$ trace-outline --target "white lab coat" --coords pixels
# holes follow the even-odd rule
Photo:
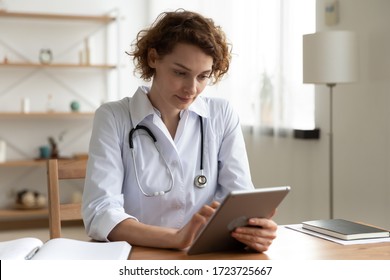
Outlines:
[[[96,111],[89,150],[89,156],[83,201],[83,218],[88,235],[93,239],[106,241],[109,233],[116,225],[125,219],[132,218],[151,225],[179,228],[186,224],[195,212],[204,205],[216,200],[221,201],[230,190],[253,188],[249,168],[246,151],[238,116],[232,109],[228,102],[222,99],[198,97],[190,107],[182,112],[175,139],[172,138],[162,121],[157,110],[152,106],[146,95],[149,89],[141,86],[132,98],[126,97],[119,101],[104,104]],[[133,137],[136,164],[140,185],[148,194],[169,189],[171,181],[167,166],[160,156],[164,157],[172,172],[174,179],[172,190],[162,196],[148,197],[142,194],[136,180],[131,152],[129,146],[129,131],[138,124],[144,125],[150,129],[156,137],[161,156],[148,135],[143,131],[137,131]],[[194,186],[194,178],[200,174],[200,143],[201,139],[199,115],[203,117],[204,142],[203,163],[205,175],[208,181],[207,186],[201,189]]]

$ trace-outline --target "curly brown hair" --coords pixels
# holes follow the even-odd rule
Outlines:
[[[179,9],[173,12],[165,12],[160,14],[150,28],[142,30],[139,32],[133,45],[134,51],[128,54],[134,57],[135,71],[140,73],[142,78],[147,81],[151,80],[155,73],[155,69],[149,67],[148,60],[148,52],[151,48],[155,49],[160,57],[162,57],[172,52],[177,43],[186,43],[194,45],[202,49],[204,53],[212,57],[213,61],[212,72],[210,76],[214,84],[221,80],[224,74],[228,72],[231,58],[231,45],[227,42],[225,34],[220,26],[216,26],[213,20],[194,12]]]

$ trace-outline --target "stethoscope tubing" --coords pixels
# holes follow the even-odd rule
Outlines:
[[[153,197],[166,194],[172,190],[174,183],[174,177],[172,171],[169,166],[165,159],[162,155],[156,144],[157,140],[155,136],[149,128],[143,125],[137,125],[136,127],[131,129],[129,135],[129,146],[132,154],[134,171],[136,180],[139,188],[143,195],[149,197]],[[142,130],[146,131],[148,135],[152,138],[155,146],[157,150],[163,159],[165,164],[169,171],[171,179],[171,184],[166,190],[162,191],[154,192],[153,194],[149,194],[143,189],[139,180],[138,171],[136,166],[133,140],[134,134],[138,130]],[[204,137],[203,120],[201,116],[199,116],[200,124],[201,141],[200,154],[200,173],[202,174],[196,176],[194,180],[194,185],[199,188],[204,188],[207,184],[207,179],[204,173],[203,167],[204,145]]]
[[[148,127],[141,125],[137,125],[135,128],[131,129],[130,133],[129,134],[129,145],[131,150],[135,149],[134,148],[133,139],[133,135],[136,131],[137,130],[145,130],[148,134],[153,140],[156,144],[157,140],[156,137],[154,135]]]

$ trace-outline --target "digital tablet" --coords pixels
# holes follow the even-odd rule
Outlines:
[[[190,255],[210,252],[232,250],[240,249],[246,246],[231,236],[231,232],[237,227],[243,226],[247,225],[250,218],[257,217],[269,217],[286,196],[290,190],[290,186],[283,186],[281,187],[261,188],[252,190],[238,191],[232,191],[224,200],[210,219],[200,232],[187,252]]]

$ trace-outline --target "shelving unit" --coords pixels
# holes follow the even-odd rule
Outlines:
[[[0,228],[3,229],[9,229],[7,230],[14,229],[37,228],[48,227],[48,208],[43,208],[41,209],[18,210],[16,209],[0,209]]]
[[[44,224],[48,216],[48,208],[34,209],[24,209],[12,208],[12,206],[7,206],[7,208],[0,208],[0,228],[3,223],[7,223],[7,225],[14,227],[22,227],[26,220],[36,220],[37,223],[41,225]],[[47,161],[44,159],[27,159],[25,160],[15,160],[3,162],[0,163],[0,168],[20,168],[24,167],[39,168],[46,168]],[[34,222],[25,224],[27,226],[33,226]],[[68,159],[62,158],[63,161]],[[12,221],[12,223],[8,222]]]
[[[108,71],[102,73],[102,79],[107,78],[107,72],[119,69],[117,64],[106,63],[107,57],[104,53],[102,57],[102,63],[84,63],[80,61],[80,63],[69,62],[65,61],[59,62],[55,60],[50,63],[39,63],[31,61],[27,55],[23,56],[18,55],[17,59],[0,58],[0,71],[12,71],[8,73],[15,73],[21,69],[31,69],[31,72],[53,73],[58,69],[66,72],[68,69],[72,71],[79,69],[91,71]],[[58,14],[42,13],[8,12],[0,11],[0,20],[9,20],[20,22],[27,25],[29,20],[46,22],[58,21],[61,26],[75,21],[86,22],[88,26],[95,26],[95,23],[102,26],[103,30],[111,23],[118,23],[118,16],[109,14],[98,15]],[[66,120],[70,120],[77,125],[78,121],[85,120],[92,120],[94,115],[94,108],[87,112],[75,112],[55,111],[51,112],[32,111],[28,113],[0,111],[0,121],[14,122],[15,120],[19,123],[31,120],[56,120],[61,121]],[[0,224],[7,224],[7,226],[15,223],[19,226],[31,224],[33,220],[37,222],[46,222],[48,213],[46,208],[42,209],[16,209],[11,206],[5,210],[5,206],[0,207]],[[25,159],[21,160],[9,160],[0,164],[0,168],[6,170],[16,168],[36,168],[41,169],[46,167],[46,160]],[[75,93],[71,86],[60,84],[71,93]],[[6,135],[10,135],[11,131],[7,132],[2,131],[1,134]],[[3,36],[0,43],[4,43],[7,37]],[[101,48],[103,52],[107,52],[107,46]],[[108,94],[108,90],[106,87],[102,94]],[[80,75],[91,73],[83,71]],[[51,73],[46,77],[52,78]],[[32,34],[28,37],[34,38]],[[108,41],[104,41],[105,46]],[[103,84],[107,85],[107,80]],[[5,94],[9,94],[6,90]],[[102,99],[98,99],[100,103]],[[9,46],[5,45],[6,49]],[[29,97],[34,99],[34,96]]]
[[[59,63],[48,64],[32,63],[27,63],[14,62],[10,63],[0,63],[0,67],[13,67],[34,68],[88,68],[105,69],[109,70],[110,69],[114,69],[118,66],[114,65],[96,64],[67,64],[63,63],[59,64]]]
[[[13,221],[13,226],[18,225],[17,220],[22,220],[23,222],[26,220],[33,220],[31,219],[38,220],[42,225],[42,220],[47,219],[48,215],[48,208],[32,209],[22,209],[16,208],[9,207],[11,208],[0,209],[0,223],[5,222]],[[16,167],[36,167],[45,168],[47,160],[35,159],[31,159],[29,160],[21,160],[9,161],[0,163],[0,168],[3,167],[15,168]]]
[[[4,11],[0,11],[0,18],[20,19],[43,20],[50,20],[78,21],[95,22],[99,22],[107,25],[119,19],[116,16],[106,15],[83,15],[61,14],[37,13],[11,12]],[[86,68],[109,69],[114,69],[118,66],[115,65],[103,64],[88,64],[56,63],[44,64],[40,63],[20,62],[10,62],[4,61],[0,63],[0,67],[12,67],[35,68]]]
[[[48,118],[53,119],[90,119],[94,116],[94,112],[31,112],[27,113],[13,112],[0,112],[0,120],[3,119],[44,119]]]
[[[50,20],[72,20],[91,21],[95,21],[104,23],[108,23],[116,20],[116,17],[108,15],[82,15],[64,14],[60,14],[38,13],[15,12],[13,12],[3,11],[0,11],[0,17],[17,18],[22,18]]]
[[[34,218],[38,218],[47,217],[48,213],[48,209],[47,208],[44,208],[40,209],[31,209],[27,210],[7,209],[0,209],[0,217],[1,217],[0,221],[3,220],[9,220]]]
[[[30,159],[32,160],[25,159],[27,160],[20,160],[8,161],[0,163],[0,167],[32,167],[37,166],[44,167],[46,163],[46,161],[44,160],[36,160]]]
[[[8,227],[22,227],[26,220],[33,220],[38,221],[41,225],[43,222],[41,221],[47,219],[48,215],[48,208],[36,209],[15,209],[8,205],[7,208],[0,208],[0,225],[6,223]],[[8,161],[0,163],[0,168],[10,168],[31,167],[35,167],[44,168],[46,164],[46,160],[35,160],[32,159],[28,160],[22,160]]]

